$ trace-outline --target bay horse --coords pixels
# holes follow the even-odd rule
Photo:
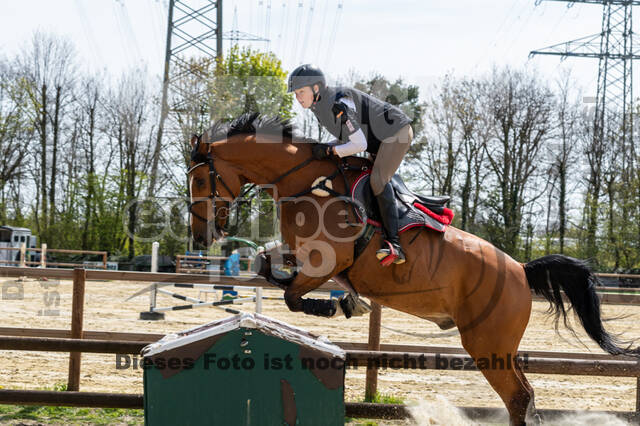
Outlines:
[[[345,198],[338,197],[321,197],[308,192],[319,176],[337,176],[338,159],[313,160],[310,140],[294,136],[291,121],[245,113],[229,124],[217,123],[201,136],[191,137],[192,152],[189,173],[191,228],[194,240],[208,246],[224,235],[228,210],[247,182],[259,185],[272,196],[279,207],[281,236],[301,268],[284,290],[285,301],[291,311],[330,317],[340,311],[337,300],[310,299],[302,297],[332,278],[352,286],[357,293],[385,306],[435,322],[443,329],[458,327],[462,345],[474,360],[491,359],[511,360],[517,353],[519,344],[529,320],[532,304],[532,290],[549,301],[557,322],[560,317],[567,319],[561,291],[566,295],[588,335],[607,353],[638,356],[638,349],[622,348],[618,340],[603,328],[599,300],[595,290],[598,279],[583,261],[560,255],[549,255],[525,264],[519,263],[485,240],[451,226],[443,233],[422,229],[412,229],[400,235],[407,258],[405,264],[382,267],[374,255],[381,238],[377,233],[358,257],[354,255],[354,238],[363,230]],[[484,368],[477,366],[505,404],[512,424],[519,425],[530,419],[535,420],[534,392],[518,362],[496,362]],[[333,178],[333,193],[347,194],[351,185],[370,163],[364,158],[350,157],[343,177]]]

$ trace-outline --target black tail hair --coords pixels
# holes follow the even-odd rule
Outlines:
[[[595,287],[600,284],[600,280],[591,270],[585,261],[557,254],[540,257],[524,265],[525,272],[529,285],[537,295],[542,295],[550,304],[550,312],[555,313],[556,329],[561,315],[566,328],[572,329],[567,321],[567,312],[565,308],[560,290],[564,291],[587,334],[605,351],[614,355],[624,355],[640,357],[640,349],[631,349],[630,345],[625,348],[618,345],[630,343],[620,341],[605,330],[602,321],[600,309],[600,302]]]

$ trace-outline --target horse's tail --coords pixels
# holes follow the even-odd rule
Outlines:
[[[587,334],[605,351],[614,355],[627,355],[640,357],[640,349],[622,348],[619,344],[626,344],[630,342],[621,343],[618,339],[607,332],[603,326],[600,309],[600,302],[595,288],[600,282],[598,278],[590,269],[585,261],[557,254],[542,257],[523,265],[529,285],[536,294],[544,296],[550,303],[549,313],[554,313],[557,327],[560,316],[563,316],[564,325],[573,332],[572,328],[567,321],[567,312],[565,308],[560,290],[564,291]]]

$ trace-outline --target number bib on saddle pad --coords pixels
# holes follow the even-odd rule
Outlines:
[[[435,197],[424,196],[412,193],[405,185],[400,176],[395,174],[391,182],[394,189],[399,220],[399,234],[415,227],[427,227],[443,233],[454,218],[454,212],[445,206],[451,198],[447,196]],[[366,219],[367,223],[376,227],[380,227],[378,207],[369,183],[370,170],[362,173],[352,186],[351,191],[351,197],[360,207],[355,211],[362,223]]]

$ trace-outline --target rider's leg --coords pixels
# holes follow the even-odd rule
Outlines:
[[[412,127],[408,125],[401,129],[393,136],[384,140],[380,146],[372,171],[370,180],[372,189],[379,206],[386,239],[381,248],[376,255],[384,266],[394,263],[404,263],[404,257],[397,233],[398,225],[398,218],[393,189],[389,183],[392,177],[396,172],[408,150],[413,137]]]
[[[391,183],[387,183],[381,193],[375,196],[379,207],[385,238],[380,249],[376,252],[376,256],[381,262],[382,266],[387,266],[392,263],[399,264],[404,263],[405,257],[399,242],[398,233],[398,224],[399,220],[393,187]]]

